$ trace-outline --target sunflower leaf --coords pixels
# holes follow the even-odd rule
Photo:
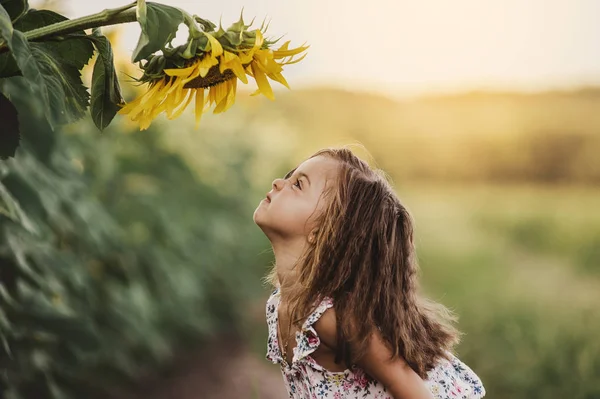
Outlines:
[[[5,52],[0,55],[0,78],[6,78],[20,75],[21,73],[11,52]]]
[[[30,9],[24,16],[14,23],[14,28],[24,32],[28,31],[44,26],[49,25],[69,19],[53,11],[47,10],[42,10]]]
[[[73,66],[79,70],[84,67],[93,54],[94,48],[83,31],[84,30],[52,40],[47,40],[43,42],[44,46],[60,57],[61,61]],[[14,25],[15,29],[25,32],[30,30],[60,22],[69,19],[51,10],[37,10],[31,9],[20,19]]]
[[[25,13],[29,6],[27,0],[0,0],[0,4],[7,12],[12,22],[16,20]]]
[[[36,42],[29,43],[22,32],[13,28],[7,12],[0,6],[0,33],[6,42],[33,94],[42,100],[46,117],[51,125],[70,122],[80,118],[84,115],[88,105],[89,95],[81,80],[79,68],[93,55],[93,46],[90,45],[91,51],[79,46],[74,46],[70,40],[81,40],[79,35],[67,36],[59,47],[56,43]],[[84,53],[79,53],[80,49]]]
[[[93,46],[85,39],[84,32],[82,31],[77,33],[68,35],[59,39],[48,40],[43,42],[44,46],[50,48],[56,53],[60,54],[62,60],[80,69],[86,64],[93,52]],[[44,26],[67,20],[67,18],[55,12],[48,10],[40,10],[30,9],[17,21],[14,24],[14,29],[24,32]],[[10,51],[0,54],[0,77],[7,77],[16,76],[21,74],[13,55]]]
[[[98,58],[95,63],[92,77],[90,110],[92,118],[98,129],[103,130],[108,126],[118,111],[119,107],[124,101],[122,97],[119,83],[114,66],[112,48],[108,39],[96,29],[90,37],[93,42],[98,52]]]
[[[14,157],[16,149],[19,145],[20,137],[18,117],[18,113],[15,107],[6,96],[0,92],[0,119],[2,122],[2,132],[0,135],[0,159],[6,159],[9,157]],[[0,213],[2,213],[2,208],[0,204]]]
[[[145,0],[138,0],[137,11],[137,18],[142,31],[135,49],[132,54],[132,62],[137,62],[162,49],[168,42],[174,38],[179,26],[184,20],[183,13],[179,9],[162,4],[150,2],[145,2]]]

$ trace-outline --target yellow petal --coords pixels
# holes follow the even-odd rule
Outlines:
[[[299,57],[299,58],[294,60],[290,59],[291,60],[282,62],[282,65],[289,65],[297,63],[301,61],[306,57],[307,53],[306,53]]]
[[[176,76],[180,77],[185,76],[189,76],[197,66],[197,64],[194,64],[190,66],[185,68],[176,68],[164,69],[165,74],[169,76]]]
[[[257,50],[261,48],[264,41],[264,38],[260,30],[259,31],[258,29],[254,31],[256,32],[255,43],[253,47],[253,50]]]
[[[260,63],[265,64],[268,62],[269,58],[273,59],[273,54],[271,50],[259,50],[255,52],[254,57],[253,57],[256,62],[257,59]]]
[[[211,86],[209,89],[209,93],[207,101],[208,101],[209,106],[215,103],[216,86]]]
[[[244,68],[241,62],[235,62],[235,61],[231,63],[231,68],[234,73],[236,76],[238,78],[245,84],[249,83],[248,82]]]
[[[216,91],[215,98],[215,104],[217,105],[222,102],[221,101],[227,97],[228,91],[228,86],[227,81],[219,84],[215,87]]]
[[[160,103],[162,98],[161,94],[159,90],[150,90],[141,97],[140,101],[134,108],[130,110],[129,115],[131,119],[135,121],[139,117],[143,116],[143,114],[146,110],[150,109],[155,106],[154,103]]]
[[[288,47],[291,42],[292,41],[286,41],[285,43],[281,45],[279,49],[276,50],[278,51],[287,51],[288,49]]]
[[[251,62],[253,60],[253,56],[254,52],[253,51],[249,51],[247,52],[239,52],[238,54],[238,58],[239,58],[241,63],[243,64],[247,64]]]
[[[178,85],[174,93],[170,94],[167,98],[166,103],[166,113],[168,118],[170,118],[175,109],[184,99],[183,90],[184,90],[182,85]]]
[[[216,38],[209,33],[203,32],[207,37],[211,45],[211,54],[214,59],[223,53],[223,49],[221,45]]]
[[[276,73],[274,74],[270,74],[268,75],[271,79],[276,81],[280,83],[289,89],[290,89],[290,87],[286,80],[281,73]]]
[[[263,68],[260,69],[262,69],[268,74],[274,74],[281,73],[283,70],[282,66],[272,59],[268,59],[267,63],[266,64],[262,64]]]
[[[238,56],[225,50],[224,54],[221,58],[220,72],[222,73],[228,69],[232,70],[237,77],[245,83],[248,83],[245,72],[244,73],[244,68]]]
[[[222,83],[224,84],[227,91],[226,97],[222,99],[213,112],[214,114],[219,113],[227,111],[235,102],[235,97],[237,84],[237,80],[233,79],[233,80]]]
[[[196,129],[198,128],[200,123],[203,112],[204,104],[204,89],[201,88],[196,90],[195,101],[195,125]]]
[[[187,99],[186,100],[170,117],[167,118],[172,119],[178,118],[187,107],[190,103],[193,98],[194,98],[194,94],[192,90],[188,90],[186,94]]]
[[[274,95],[271,87],[267,79],[265,73],[254,63],[251,64],[254,78],[256,82],[261,93],[265,95],[268,99],[274,100]]]
[[[200,77],[205,77],[209,71],[211,67],[218,64],[219,63],[218,58],[214,58],[207,55],[199,62],[198,66],[200,73]]]
[[[165,111],[166,107],[166,101],[163,101],[163,102],[152,109],[148,115],[149,118],[154,119],[160,114]]]
[[[182,83],[182,85],[184,85],[189,82],[197,78],[201,73],[201,68],[199,67],[199,63],[197,63],[196,66],[195,70],[187,77],[181,79]]]
[[[141,101],[142,96],[139,96],[132,101],[127,103],[121,107],[118,111],[119,114],[127,114],[131,112],[131,110],[135,108]]]
[[[139,98],[139,102],[137,102],[136,107],[137,108],[143,108],[153,97],[164,85],[164,80],[160,80],[153,84],[152,85],[147,92],[143,93]],[[136,110],[132,109],[131,111],[132,113]]]
[[[238,59],[238,57],[234,54],[228,51],[224,51],[223,56],[222,54],[220,58],[219,69],[221,74],[226,70],[231,69],[230,65],[229,64],[233,61]]]
[[[139,121],[140,128],[140,132],[141,131],[148,129],[151,123],[152,119],[150,118],[144,118]]]
[[[273,51],[274,57],[276,59],[282,58],[295,55],[300,53],[304,51],[310,47],[311,46],[302,46],[295,49],[287,50],[277,50]]]
[[[164,94],[164,98],[166,98],[170,95],[176,90],[180,87],[183,87],[183,81],[182,79],[174,78],[175,79],[171,79],[162,91]]]

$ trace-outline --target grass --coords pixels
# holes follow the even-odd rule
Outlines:
[[[596,305],[600,300],[600,263],[597,258],[600,218],[593,205],[600,203],[600,190],[566,188],[562,189],[537,187],[429,187],[403,187],[399,191],[415,218],[424,286],[430,295],[454,309],[460,315],[460,329],[466,333],[458,350],[459,354],[482,378],[491,398],[563,398],[582,399],[600,397],[600,344],[596,336],[600,326]]]

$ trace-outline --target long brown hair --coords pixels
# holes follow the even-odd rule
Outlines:
[[[421,297],[418,292],[418,266],[415,254],[412,219],[381,171],[372,169],[347,148],[321,150],[312,156],[327,156],[339,161],[340,169],[334,189],[327,193],[328,204],[317,218],[317,229],[314,240],[296,264],[298,279],[289,293],[290,317],[297,326],[313,311],[315,305],[326,296],[333,299],[337,323],[336,362],[344,361],[349,368],[365,353],[369,337],[376,327],[392,351],[393,357],[402,356],[416,373],[425,378],[428,371],[434,367],[438,359],[445,357],[459,339],[459,333],[453,326],[454,316],[443,306]],[[271,274],[271,281],[276,284],[276,274],[274,269]]]

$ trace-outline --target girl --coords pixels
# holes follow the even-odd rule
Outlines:
[[[444,307],[419,297],[417,290],[417,266],[413,241],[413,229],[410,216],[384,177],[347,149],[326,149],[318,152],[286,175],[284,179],[277,179],[254,213],[254,220],[272,243],[276,263],[269,277],[275,288],[267,303],[268,344],[267,359],[280,364],[290,398],[314,399],[318,398],[477,399],[486,395],[481,382],[472,370],[450,353],[459,335],[451,323],[454,319]]]

